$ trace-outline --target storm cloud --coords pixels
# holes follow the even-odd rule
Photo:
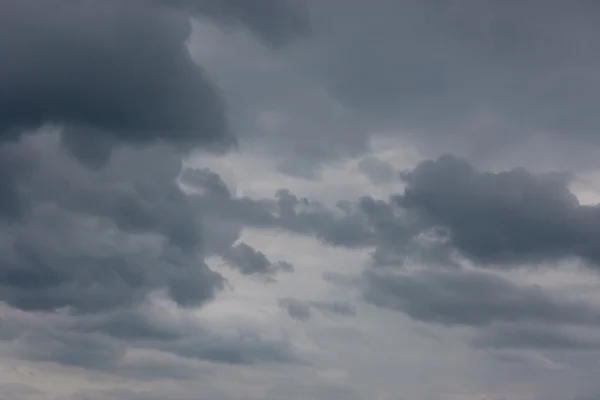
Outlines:
[[[600,311],[598,136],[598,18],[600,8],[588,0],[565,1],[301,0],[5,0],[0,6],[0,245],[0,398],[30,400],[175,398],[256,399],[472,399],[559,400],[597,397]]]
[[[11,137],[25,130],[32,130],[47,124],[65,127],[64,139],[70,148],[82,157],[107,156],[91,154],[111,147],[114,142],[147,143],[162,141],[174,144],[224,145],[230,140],[223,103],[217,90],[201,68],[192,61],[185,48],[185,42],[191,31],[189,18],[183,13],[153,6],[141,1],[124,2],[110,1],[105,2],[57,1],[41,4],[35,1],[6,1],[2,6],[1,55],[6,61],[0,71],[0,104],[4,111],[0,124],[2,136]]]
[[[198,148],[211,151],[228,149],[235,144],[222,94],[209,75],[192,58],[187,48],[193,19],[201,16],[248,30],[270,44],[281,46],[291,37],[305,32],[302,16],[276,2],[264,2],[257,14],[239,2],[215,2],[103,1],[58,0],[45,3],[29,0],[4,2],[0,7],[0,56],[7,61],[0,66],[0,223],[0,300],[11,317],[2,321],[3,338],[16,358],[107,370],[117,367],[131,347],[147,348],[185,357],[226,363],[287,362],[294,358],[286,343],[265,342],[251,330],[228,338],[205,328],[180,328],[177,320],[158,328],[140,314],[149,297],[159,295],[181,309],[198,308],[210,302],[224,286],[225,279],[206,265],[205,256],[226,251],[237,240],[242,224],[204,219],[219,204],[184,194],[178,182],[184,155]],[[46,327],[29,324],[28,314],[48,322]],[[283,17],[276,26],[263,17],[264,12]],[[269,268],[293,269],[290,263],[270,263]],[[218,188],[211,188],[205,199],[219,196]]]
[[[96,163],[103,161],[115,143],[142,144],[161,142],[185,149],[198,145],[222,150],[235,142],[228,124],[223,97],[204,69],[193,61],[186,47],[192,28],[189,12],[246,27],[270,43],[282,44],[296,34],[305,33],[307,23],[300,7],[286,6],[283,2],[265,1],[251,7],[241,1],[150,1],[136,0],[125,2],[111,0],[100,2],[58,0],[41,4],[35,0],[11,1],[2,3],[0,54],[5,61],[0,70],[0,107],[4,110],[0,119],[0,135],[4,138],[13,138],[24,131],[33,130],[45,125],[57,125],[64,128],[63,138],[68,148],[85,161]]]

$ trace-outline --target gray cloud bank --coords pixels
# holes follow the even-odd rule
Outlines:
[[[243,226],[280,229],[315,237],[330,246],[372,250],[372,261],[359,284],[366,301],[422,322],[469,330],[469,344],[482,350],[531,349],[546,351],[599,351],[600,306],[531,285],[516,284],[500,274],[519,267],[545,268],[565,260],[580,260],[593,272],[600,266],[599,206],[581,204],[569,188],[569,174],[536,174],[524,169],[485,173],[466,160],[448,155],[426,161],[401,175],[404,191],[383,201],[370,196],[342,201],[334,209],[282,189],[266,200],[236,196],[212,170],[182,170],[182,157],[192,149],[227,150],[236,144],[224,96],[204,68],[193,61],[187,49],[192,18],[209,19],[222,28],[245,29],[273,50],[310,31],[321,39],[300,45],[287,61],[306,54],[298,68],[326,87],[329,94],[354,116],[340,122],[303,90],[279,111],[314,114],[316,122],[260,134],[272,140],[285,172],[307,176],[318,163],[364,150],[373,129],[410,128],[419,135],[403,134],[431,153],[489,151],[501,141],[516,144],[541,137],[561,143],[574,136],[569,148],[596,147],[600,122],[591,105],[598,103],[598,59],[592,45],[598,42],[597,8],[593,2],[517,2],[467,1],[451,5],[434,1],[340,0],[307,2],[308,9],[291,1],[196,0],[58,1],[6,0],[0,6],[0,220],[0,336],[2,355],[26,360],[50,362],[113,373],[128,371],[128,358],[133,351],[156,352],[189,362],[205,361],[243,365],[299,362],[292,345],[240,329],[229,335],[185,316],[212,301],[225,286],[225,278],[205,265],[205,258],[218,255],[244,276],[269,276],[294,269],[287,261],[271,261],[268,255],[238,241]],[[315,311],[330,316],[354,317],[357,310],[349,303],[281,298],[278,305],[294,319],[308,321]],[[242,88],[255,107],[302,81],[287,81],[277,74],[274,92],[247,90],[261,78]],[[395,174],[389,165],[366,160],[358,167],[375,182],[391,182]],[[169,364],[134,366],[146,376],[191,376]],[[135,392],[79,393],[72,398],[140,398]],[[12,386],[1,390],[16,398],[27,398],[30,388]],[[403,267],[416,264],[428,266],[415,272]],[[184,194],[179,183],[192,191]]]
[[[595,248],[598,206],[581,204],[569,189],[570,177],[564,174],[534,174],[522,169],[499,172],[482,172],[463,160],[447,155],[435,160],[425,161],[400,175],[405,187],[403,192],[385,201],[368,197],[339,203],[337,209],[330,209],[319,203],[298,197],[288,191],[279,191],[274,200],[229,199],[230,215],[236,215],[247,224],[258,227],[285,229],[319,238],[326,244],[343,247],[373,249],[372,263],[363,280],[365,300],[374,304],[402,312],[417,320],[449,326],[473,327],[483,336],[471,341],[478,347],[562,347],[566,349],[595,348],[598,339],[588,334],[600,321],[600,306],[593,303],[569,300],[565,295],[535,286],[519,285],[497,274],[518,268],[549,268],[563,261],[578,259],[593,272],[597,270],[599,263]],[[295,299],[280,299],[280,306],[293,318],[305,321],[311,318],[314,303]],[[416,263],[424,263],[429,268],[417,273],[387,274],[388,270],[402,271]],[[460,266],[465,263],[477,268],[471,271]],[[252,216],[245,216],[244,210],[254,209]],[[539,345],[535,344],[535,335],[539,335]]]
[[[310,71],[320,77],[335,98],[354,112],[361,114],[371,129],[376,126],[410,137],[412,144],[418,143],[430,154],[439,154],[440,149],[483,160],[492,158],[501,162],[511,158],[506,149],[517,151],[532,140],[555,156],[554,161],[559,162],[561,150],[573,154],[591,154],[588,144],[597,149],[600,124],[592,105],[598,102],[599,87],[596,73],[600,60],[592,46],[600,38],[597,4],[589,1],[481,1],[473,0],[451,3],[436,1],[397,1],[377,0],[368,3],[358,0],[336,0],[328,2],[311,1],[316,30],[326,32],[307,54],[313,55],[304,59]],[[521,162],[530,162],[531,153],[519,153]]]
[[[196,327],[180,321],[163,321],[143,309],[151,296],[161,295],[179,309],[199,307],[211,301],[224,286],[224,278],[206,266],[204,257],[231,251],[242,226],[236,222],[210,220],[212,203],[185,195],[177,185],[184,154],[193,149],[225,150],[235,143],[221,91],[200,65],[193,61],[187,47],[193,17],[207,18],[248,30],[270,45],[281,46],[293,37],[308,32],[302,8],[289,7],[280,2],[262,1],[252,8],[237,0],[183,2],[157,1],[9,0],[0,5],[0,83],[0,301],[3,305],[0,340],[12,357],[115,371],[130,349],[152,349],[182,357],[228,363],[291,362],[295,358],[287,344],[265,341],[256,333],[242,332],[229,338],[206,327]],[[276,265],[288,271],[292,266],[283,262]],[[167,312],[159,308],[151,312]]]
[[[236,125],[241,127],[277,160],[280,170],[292,175],[308,177],[318,176],[319,167],[329,161],[367,152],[370,140],[375,134],[400,138],[429,158],[447,152],[465,157],[479,165],[525,165],[531,168],[566,167],[570,169],[594,167],[598,156],[598,134],[600,122],[594,109],[600,89],[596,75],[600,62],[593,45],[600,39],[596,4],[589,1],[515,1],[471,0],[451,3],[429,0],[390,1],[386,0],[306,0],[311,18],[311,35],[279,59],[275,60],[247,49],[236,40],[222,39],[228,52],[249,51],[257,60],[275,64],[268,68],[256,68],[255,58],[248,63],[228,62],[227,56],[214,62],[211,70],[222,78],[226,92],[235,99]]]

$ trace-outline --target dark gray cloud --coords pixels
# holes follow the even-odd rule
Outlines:
[[[24,129],[34,129],[48,123],[66,127],[64,138],[70,148],[83,159],[99,159],[107,156],[93,153],[108,150],[114,142],[147,143],[158,141],[184,145],[195,144],[224,146],[231,141],[222,100],[216,88],[200,67],[193,62],[184,45],[192,27],[186,14],[138,0],[127,2],[110,1],[102,2],[70,1],[61,0],[42,4],[33,0],[11,1],[2,3],[2,13],[0,53],[6,61],[0,70],[0,105],[4,111],[0,123],[0,131],[3,137],[14,135]]]
[[[591,105],[598,101],[597,8],[591,1],[502,2],[469,0],[455,4],[426,0],[328,0],[205,0],[57,1],[7,0],[0,9],[0,117],[0,338],[3,355],[23,360],[56,363],[138,379],[197,377],[206,362],[247,365],[300,362],[292,345],[242,328],[225,332],[215,328],[186,308],[205,306],[224,287],[225,279],[205,264],[207,257],[219,256],[245,276],[263,276],[294,269],[290,263],[278,261],[238,240],[243,226],[280,229],[314,237],[331,246],[374,250],[364,280],[329,273],[328,279],[353,288],[362,284],[367,302],[404,313],[425,324],[460,327],[470,345],[487,352],[534,350],[559,366],[576,352],[597,364],[599,306],[539,287],[514,283],[480,267],[515,268],[577,258],[596,268],[600,263],[598,206],[581,205],[570,190],[566,174],[540,175],[521,169],[489,174],[473,167],[488,162],[527,164],[537,159],[526,152],[534,142],[555,168],[555,146],[565,153],[569,167],[596,160],[599,120]],[[374,132],[399,136],[428,156],[449,151],[465,157],[469,162],[450,156],[424,162],[402,176],[405,191],[384,201],[367,195],[329,207],[282,189],[266,200],[241,197],[211,170],[187,170],[180,176],[182,154],[196,149],[226,149],[235,143],[232,133],[241,127],[241,142],[275,163],[281,172],[315,179],[323,162],[364,152]],[[189,34],[205,22],[215,29],[248,30],[250,35],[226,35],[240,48],[222,48],[195,64],[187,49]],[[316,316],[355,317],[357,308],[347,302],[281,298],[277,304],[291,317],[305,322]],[[198,393],[111,391],[76,392],[71,399],[194,398]],[[388,164],[368,157],[357,167],[375,183],[392,182],[396,174]],[[0,398],[32,398],[39,394],[21,387],[0,386]],[[310,31],[312,35],[275,59],[271,51]],[[288,398],[290,390],[263,385],[261,397]],[[325,392],[309,383],[303,393],[316,399]],[[354,398],[353,392],[330,389],[333,397]],[[338,379],[336,371],[318,371],[319,379]],[[458,268],[465,258],[476,271]],[[581,157],[570,157],[572,150],[585,148]],[[429,269],[414,271],[414,264],[427,264]],[[298,375],[286,374],[291,384]],[[181,192],[177,179],[190,193]]]
[[[223,188],[210,187],[207,193],[185,196],[176,182],[182,166],[182,152],[199,148],[221,151],[234,143],[221,93],[201,66],[191,59],[187,46],[192,27],[191,16],[206,17],[220,24],[248,29],[268,44],[276,47],[307,31],[308,23],[301,7],[267,0],[253,7],[238,1],[101,1],[61,0],[45,3],[9,0],[0,6],[0,57],[7,60],[0,68],[0,219],[0,301],[10,308],[47,322],[46,327],[13,320],[9,329],[3,320],[2,338],[19,358],[116,371],[131,347],[164,351],[183,357],[229,363],[286,362],[294,359],[286,343],[269,343],[246,331],[227,338],[209,330],[170,321],[170,325],[139,311],[149,297],[161,292],[178,307],[198,307],[208,303],[223,286],[224,279],[205,265],[204,256],[224,253],[237,239],[242,226],[234,218],[209,219]],[[269,268],[291,270],[291,264],[280,261]]]
[[[274,263],[269,260],[264,253],[256,250],[245,243],[241,242],[233,246],[226,252],[223,255],[224,260],[230,264],[234,268],[238,270],[245,275],[271,275],[279,271],[289,272],[293,272],[293,265],[288,262],[279,261]]]
[[[314,235],[329,245],[351,247],[364,247],[375,244],[372,224],[385,224],[385,215],[379,215],[378,204],[372,198],[366,198],[358,204],[350,202],[342,202],[333,210],[316,201],[298,197],[287,189],[279,189],[271,199],[255,199],[233,196],[230,190],[217,174],[207,169],[187,169],[182,174],[182,182],[203,195],[193,200],[201,208],[209,208],[213,213],[204,217],[210,220],[232,221],[251,226],[265,228],[279,228],[307,235]],[[257,266],[262,263],[257,261]],[[360,212],[364,208],[364,213]]]
[[[370,126],[397,132],[402,128],[403,134],[431,154],[443,149],[485,161],[507,159],[506,149],[519,150],[520,145],[537,135],[560,137],[553,145],[564,150],[567,141],[570,151],[583,151],[584,147],[569,139],[574,137],[597,146],[600,122],[591,105],[597,103],[600,90],[596,74],[600,61],[592,47],[600,37],[596,3],[584,0],[566,3],[561,1],[466,1],[450,4],[438,1],[401,1],[377,0],[368,3],[358,0],[337,0],[325,2],[309,1],[314,18],[314,30],[322,34],[300,58],[312,76],[319,76],[335,98],[354,112],[360,113]],[[531,163],[531,153],[522,152],[519,159]],[[361,140],[349,136],[346,143]],[[361,135],[370,135],[366,129]]]
[[[482,172],[464,160],[446,154],[437,159],[424,161],[411,170],[403,172],[401,178],[405,188],[401,194],[391,196],[389,200],[379,200],[368,196],[352,201],[341,202],[334,208],[325,207],[317,202],[302,199],[285,190],[278,191],[276,206],[267,202],[262,203],[265,219],[247,223],[284,228],[298,233],[315,235],[326,244],[351,248],[374,248],[373,261],[375,265],[405,265],[408,260],[446,265],[456,267],[464,257],[480,266],[504,268],[575,259],[581,259],[593,267],[600,264],[597,241],[600,224],[598,207],[594,205],[582,205],[570,189],[571,175],[564,173],[533,174],[522,168],[498,172]]]
[[[397,202],[404,208],[418,212],[425,225],[447,229],[449,244],[474,261],[483,264],[496,264],[533,263],[579,257],[596,265],[600,262],[597,241],[600,226],[599,211],[596,206],[580,205],[576,197],[568,188],[568,176],[563,174],[533,175],[522,168],[498,173],[480,172],[466,162],[451,156],[444,156],[435,161],[425,161],[404,176],[406,187],[403,195],[396,197]]]
[[[0,144],[0,222],[5,221],[14,221],[20,219],[26,210],[28,205],[26,196],[21,187],[20,180],[36,169],[36,164],[29,151],[17,145],[11,144]]]
[[[325,315],[329,316],[356,317],[356,307],[345,301],[316,301],[302,300],[291,298],[279,298],[278,303],[279,307],[287,312],[288,315],[292,318],[301,321],[308,321],[312,315],[312,309],[317,310]]]
[[[372,304],[404,313],[415,320],[443,326],[468,328],[467,343],[475,349],[500,351],[515,350],[535,350],[543,352],[565,352],[598,351],[600,344],[600,338],[597,333],[597,328],[600,323],[600,305],[582,300],[575,300],[564,294],[534,285],[518,284],[488,272],[447,270],[422,270],[408,274],[374,271],[366,272],[363,287],[364,300]]]
[[[69,307],[78,312],[91,312],[137,303],[152,290],[166,289],[179,304],[184,306],[199,305],[210,299],[222,284],[223,279],[204,264],[200,244],[200,222],[188,200],[175,186],[180,160],[166,149],[116,150],[106,166],[95,170],[86,169],[62,154],[55,135],[44,135],[22,141],[21,146],[28,152],[35,154],[39,168],[19,185],[27,192],[30,211],[20,223],[8,226],[0,232],[0,244],[2,251],[0,273],[1,299],[16,307],[33,310]],[[152,162],[157,156],[162,158],[163,163]]]
[[[283,189],[276,192],[277,218],[274,222],[275,225],[295,232],[315,235],[325,243],[335,246],[363,246],[368,244],[372,238],[372,232],[367,220],[363,214],[356,212],[355,206],[350,203],[340,203],[335,210],[328,209],[318,202],[309,200],[305,198],[299,198],[288,190]]]
[[[187,314],[174,315],[156,303],[146,302],[137,306],[89,315],[73,315],[65,312],[52,314],[46,313],[26,314],[9,311],[0,322],[0,336],[11,357],[37,362],[42,361],[106,372],[113,374],[126,374],[137,379],[152,376],[159,377],[166,364],[150,359],[143,365],[133,364],[125,358],[129,349],[157,351],[179,357],[179,363],[171,361],[169,368],[175,369],[168,375],[176,378],[187,377],[195,369],[184,361],[208,361],[225,364],[241,364],[246,365],[272,363],[297,363],[299,360],[293,347],[287,342],[262,338],[257,332],[243,328],[223,333]]]
[[[318,310],[327,315],[337,315],[347,317],[355,317],[357,313],[355,307],[348,302],[344,301],[333,301],[329,302],[323,301],[311,301],[310,304],[312,307]]]
[[[564,327],[524,324],[526,325],[513,325],[493,326],[489,328],[475,333],[469,341],[471,345],[477,348],[498,349],[498,350],[511,349],[531,349],[551,351],[571,350],[580,351],[598,351],[600,348],[600,338],[594,328],[589,330],[579,329],[575,329],[572,327]]]
[[[224,336],[214,336],[203,337],[198,335],[164,346],[167,350],[180,356],[228,364],[252,365],[274,363],[294,363],[299,361],[289,343],[282,341],[270,341],[264,340],[258,335],[250,331],[246,332],[241,331],[232,337]]]
[[[292,0],[258,0],[250,3],[243,0],[155,0],[156,2],[173,7],[184,9],[196,15],[212,17],[225,25],[241,25],[253,32],[266,43],[273,46],[279,46],[298,36],[308,34],[310,26],[308,11],[302,1]]]
[[[553,324],[596,325],[600,324],[600,308],[584,301],[576,301],[550,293],[535,285],[519,285],[491,273],[475,271],[424,270],[413,274],[397,274],[370,272],[366,274],[364,296],[367,301],[380,306],[403,312],[417,320],[452,326],[485,326],[498,322],[535,322]]]
[[[185,196],[176,186],[182,159],[168,147],[130,148],[115,148],[105,164],[94,169],[87,168],[63,152],[57,135],[48,133],[25,138],[10,147],[25,154],[31,154],[37,168],[20,178],[19,185],[29,202],[28,212],[18,221],[4,226],[0,233],[0,301],[40,321],[41,325],[32,326],[26,321],[1,321],[0,340],[11,349],[15,357],[33,361],[45,361],[135,376],[140,374],[140,367],[124,363],[127,349],[135,348],[166,352],[182,358],[232,364],[279,363],[296,362],[296,357],[289,343],[265,340],[251,331],[224,335],[205,326],[197,326],[188,321],[169,319],[167,310],[144,308],[149,297],[161,292],[178,307],[199,307],[210,301],[223,286],[225,279],[205,265],[204,257],[209,254],[224,255],[238,238],[243,224],[234,218],[226,218],[230,202],[244,212],[244,201],[234,197],[224,203],[217,201],[225,193],[218,184],[202,192]],[[275,262],[259,272],[289,271],[293,267],[287,262]],[[189,376],[190,371],[179,368],[170,375]],[[159,373],[162,367],[158,364],[155,370],[148,370],[146,374]],[[255,261],[241,256],[237,261],[243,263]]]
[[[290,317],[296,319],[300,321],[308,321],[311,317],[311,308],[308,302],[290,298],[283,298],[278,300],[279,307],[283,309],[287,312]]]
[[[235,239],[225,247],[217,243],[212,242],[210,236],[225,237],[231,237],[232,233],[227,228],[217,233],[213,230],[227,221],[237,227],[241,223],[253,226],[268,227],[273,226],[276,222],[277,204],[271,199],[256,200],[245,197],[238,197],[233,195],[230,190],[217,174],[208,169],[185,169],[182,173],[181,182],[192,190],[196,195],[192,200],[205,222],[213,231],[212,235],[206,234],[206,239],[211,242],[211,250],[217,248],[223,252],[227,251]],[[211,211],[207,213],[202,213],[203,208]]]
[[[308,22],[302,8],[278,1],[263,1],[250,7],[244,2],[235,0],[219,1],[206,0],[190,1],[109,1],[97,2],[59,0],[42,4],[32,0],[17,1],[11,0],[2,4],[0,55],[7,60],[0,69],[0,106],[4,111],[0,120],[0,138],[13,138],[24,130],[36,129],[45,124],[65,127],[63,138],[69,148],[81,159],[94,165],[104,161],[115,143],[141,144],[165,142],[186,150],[195,145],[221,149],[234,143],[228,124],[223,100],[217,88],[201,67],[193,61],[186,47],[191,30],[190,12],[231,24],[247,27],[269,43],[282,44],[295,35],[305,33]]]
[[[280,171],[298,176],[318,178],[321,166],[332,160],[365,153],[374,134],[393,136],[418,149],[426,157],[436,157],[445,152],[456,154],[480,165],[547,167],[552,164],[570,168],[594,167],[599,153],[597,136],[600,120],[594,111],[600,89],[596,74],[600,61],[593,47],[600,37],[596,5],[590,1],[529,1],[525,4],[513,1],[471,0],[453,4],[438,1],[342,0],[306,0],[311,18],[311,34],[281,60],[273,60],[259,51],[248,50],[253,43],[224,40],[226,51],[236,54],[244,50],[251,54],[248,64],[231,62],[224,57],[210,65],[211,72],[220,78],[236,112],[233,124],[243,130],[254,148],[257,142],[277,161]],[[275,64],[274,68],[255,68],[257,60]],[[273,117],[268,124],[262,123],[267,112]]]

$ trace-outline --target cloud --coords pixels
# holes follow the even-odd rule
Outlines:
[[[175,184],[181,161],[166,149],[118,150],[103,169],[88,170],[65,156],[58,146],[55,135],[42,135],[22,141],[23,149],[34,154],[40,167],[19,185],[27,192],[30,211],[20,223],[7,226],[0,236],[2,266],[0,270],[1,299],[18,308],[36,310],[68,307],[78,312],[94,312],[137,303],[149,292],[163,288],[182,306],[199,305],[212,298],[224,280],[204,264],[200,250],[200,223],[193,208]],[[154,171],[137,169],[136,165],[153,164]],[[151,163],[156,156],[162,157],[163,163]]]
[[[251,4],[243,0],[154,0],[162,4],[186,10],[195,15],[208,16],[226,25],[237,24],[247,28],[267,44],[278,47],[299,36],[305,35],[309,32],[310,26],[308,12],[303,3],[295,0],[263,0],[255,1]]]
[[[20,180],[36,169],[35,161],[32,158],[32,153],[17,145],[11,144],[0,145],[0,222],[5,221],[15,221],[22,217],[27,208],[26,196],[23,192],[20,186]]]
[[[595,240],[598,223],[598,210],[596,206],[580,205],[576,196],[568,189],[569,179],[563,174],[534,175],[523,169],[518,169],[495,173],[480,172],[463,160],[450,156],[444,156],[436,160],[423,162],[404,177],[406,185],[404,193],[396,201],[405,209],[418,212],[426,224],[448,230],[449,244],[477,263],[489,265],[503,265],[545,262],[577,257],[595,264],[600,262]]]
[[[356,317],[356,311],[355,307],[348,302],[344,301],[334,301],[330,302],[320,301],[311,301],[310,304],[312,307],[320,311],[325,314],[333,315],[337,315],[347,317]]]
[[[300,321],[308,321],[311,317],[311,308],[309,303],[300,300],[289,298],[278,299],[278,304],[280,308],[284,309],[290,317],[296,319]]]
[[[31,398],[35,398],[44,393],[36,389],[26,385],[18,384],[15,383],[11,384],[4,384],[0,385],[0,400],[23,400]]]
[[[24,130],[32,130],[46,124],[65,127],[63,138],[65,145],[84,161],[95,165],[105,160],[110,150],[116,143],[145,144],[158,142],[167,143],[186,150],[197,145],[221,150],[234,143],[227,119],[224,102],[218,89],[202,68],[193,61],[186,47],[191,30],[190,12],[221,21],[247,27],[269,43],[281,45],[294,35],[306,33],[307,20],[300,8],[284,2],[266,0],[250,7],[238,0],[216,1],[209,0],[187,1],[113,1],[94,2],[61,0],[41,5],[31,0],[17,1],[11,0],[2,4],[0,55],[8,61],[0,68],[0,105],[4,111],[0,124],[0,138],[13,138]]]
[[[239,222],[243,225],[261,228],[270,228],[281,229],[305,235],[314,235],[324,242],[334,246],[357,247],[366,247],[373,243],[372,229],[369,224],[368,215],[358,212],[359,207],[367,206],[368,199],[357,205],[350,202],[342,202],[333,210],[318,202],[304,198],[300,198],[287,189],[280,189],[274,194],[274,198],[256,198],[234,196],[231,191],[218,175],[207,169],[186,169],[182,174],[182,182],[197,192],[204,195],[194,201],[202,208],[210,207],[214,213],[205,218]]]
[[[301,300],[287,297],[289,298],[279,298],[278,303],[279,307],[287,312],[287,314],[292,318],[301,321],[308,321],[312,315],[312,309],[318,310],[320,312],[325,315],[331,316],[354,317],[356,316],[356,308],[348,302],[344,301],[315,301]]]
[[[522,168],[496,172],[482,172],[464,160],[450,155],[444,155],[437,159],[423,161],[412,169],[402,173],[403,192],[393,195],[386,201],[367,196],[358,199],[342,201],[333,208],[297,196],[286,190],[277,192],[277,207],[263,205],[270,216],[261,222],[263,226],[277,227],[308,235],[314,235],[329,245],[351,248],[374,248],[373,261],[375,265],[405,265],[409,262],[456,266],[465,258],[477,265],[493,268],[514,268],[524,265],[536,265],[575,259],[581,259],[594,269],[600,262],[596,244],[598,211],[597,205],[582,205],[570,189],[571,175],[564,173],[534,174]]]
[[[516,2],[468,1],[450,5],[437,1],[401,1],[376,0],[368,3],[359,0],[301,1],[309,8],[311,36],[293,45],[293,50],[275,59],[239,36],[222,34],[217,41],[220,50],[210,67],[213,74],[220,77],[228,97],[237,111],[233,124],[243,129],[249,146],[276,160],[279,170],[293,176],[318,179],[322,167],[336,161],[368,152],[370,140],[377,136],[399,138],[428,158],[448,152],[468,159],[478,165],[510,167],[520,165],[538,169],[556,167],[574,169],[594,167],[598,156],[596,132],[600,123],[591,105],[597,103],[599,90],[596,74],[600,61],[591,44],[597,42],[600,35],[595,18],[597,7],[590,1],[577,1],[577,6],[554,0],[549,8],[535,1],[522,6]]]
[[[173,393],[167,390],[143,391],[135,391],[127,389],[113,389],[111,390],[81,390],[67,397],[56,399],[59,400],[98,400],[102,399],[117,400],[161,400],[165,398],[172,398],[178,400],[192,400],[196,398],[196,396],[190,393],[182,394],[180,393],[177,397],[173,397]]]
[[[238,1],[109,1],[99,2],[60,0],[50,3],[11,0],[0,5],[0,56],[8,61],[0,66],[0,106],[4,111],[0,119],[0,304],[21,316],[9,328],[2,324],[2,339],[17,358],[78,366],[88,369],[118,370],[131,348],[151,349],[194,359],[228,363],[288,362],[295,358],[286,343],[268,343],[251,331],[227,337],[206,327],[197,327],[172,321],[165,326],[158,315],[150,316],[142,309],[150,297],[160,293],[177,308],[197,308],[214,299],[226,280],[206,265],[203,258],[230,249],[243,226],[233,218],[209,219],[220,203],[211,200],[223,195],[222,188],[211,187],[209,193],[186,195],[178,184],[184,153],[197,149],[224,150],[235,144],[222,94],[203,68],[194,61],[187,47],[194,17],[206,17],[221,24],[247,28],[267,44],[276,47],[307,31],[302,9],[269,0],[250,8]],[[292,270],[287,262],[269,264],[269,269]],[[30,316],[47,322],[47,326],[31,325]]]
[[[593,2],[578,1],[577,6],[554,0],[550,6],[535,1],[524,4],[515,2],[469,1],[452,4],[436,1],[412,1],[395,2],[380,0],[368,4],[359,0],[309,1],[315,20],[315,31],[324,32],[317,42],[306,51],[307,56],[301,60],[312,77],[317,76],[329,91],[356,118],[359,114],[367,128],[346,138],[347,143],[359,140],[356,136],[369,136],[373,130],[392,132],[394,136],[402,135],[429,155],[447,151],[489,162],[491,158],[502,163],[515,156],[505,151],[519,151],[519,161],[531,163],[532,153],[518,149],[530,139],[543,139],[545,151],[554,146],[554,161],[559,161],[561,147],[585,152],[584,146],[571,140],[574,136],[586,143],[596,145],[600,121],[589,106],[598,102],[599,89],[596,73],[600,60],[589,47],[600,37],[596,19],[597,6]],[[555,137],[561,138],[556,144],[550,141]]]
[[[225,255],[237,239],[243,224],[225,215],[230,204],[212,200],[224,194],[221,186],[215,185],[203,193],[185,194],[178,188],[177,181],[182,162],[180,156],[168,147],[116,148],[104,165],[91,170],[63,152],[57,133],[46,133],[24,138],[9,147],[12,155],[29,155],[36,167],[19,179],[19,188],[27,194],[28,210],[19,220],[6,224],[0,232],[0,301],[24,317],[2,323],[0,338],[17,358],[76,366],[90,370],[119,371],[134,376],[140,369],[126,362],[129,349],[155,350],[187,359],[233,364],[278,363],[296,363],[294,351],[286,341],[266,340],[249,328],[225,335],[207,325],[197,326],[189,321],[169,318],[173,310],[146,306],[149,299],[159,294],[175,308],[194,309],[208,304],[224,286],[224,277],[208,268],[204,261],[207,254]],[[290,263],[270,261],[266,268],[246,272],[269,273],[293,269]],[[243,266],[256,261],[244,253],[236,259]],[[232,197],[242,213],[244,201]],[[31,325],[29,317],[37,318],[41,324]],[[205,215],[221,215],[221,218],[204,219]],[[261,261],[260,253],[248,247]]]
[[[391,181],[394,179],[395,175],[393,166],[389,163],[374,157],[366,157],[359,162],[358,166],[360,171],[368,177],[375,183],[383,183]]]
[[[52,313],[26,313],[8,308],[3,309],[0,330],[0,337],[4,342],[5,352],[14,358],[38,362],[42,361],[85,368],[90,371],[100,371],[112,374],[121,373],[137,378],[160,372],[166,359],[174,358],[170,365],[174,377],[187,376],[194,365],[187,365],[186,361],[209,361],[214,363],[247,365],[277,363],[293,364],[300,361],[294,349],[287,341],[264,338],[252,329],[241,327],[222,332],[196,317],[192,313],[176,307],[160,296],[154,295],[136,307],[124,307],[114,310],[84,315],[71,314],[66,312]],[[147,358],[143,364],[130,362],[129,354],[132,350],[153,351],[164,355],[159,358]]]
[[[551,326],[524,324],[526,325],[511,325],[497,326],[475,333],[473,337],[469,339],[470,344],[477,348],[500,349],[519,349],[556,350],[595,351],[600,349],[600,337],[594,333],[592,327],[591,332],[581,329],[574,329],[574,327],[551,327]]]
[[[418,320],[448,325],[485,326],[498,321],[505,322],[519,322],[528,321],[555,324],[571,324],[596,325],[600,323],[600,309],[586,302],[569,300],[548,293],[538,286],[515,284],[494,274],[476,271],[463,271],[426,270],[411,274],[367,273],[364,294],[366,300],[378,305],[403,312]]]
[[[55,124],[66,128],[63,140],[80,158],[94,162],[105,159],[107,151],[118,141],[133,144],[160,142],[186,146],[193,145],[224,146],[233,140],[228,130],[223,102],[216,88],[200,67],[193,62],[184,45],[191,30],[189,19],[185,14],[154,6],[150,3],[135,0],[125,3],[111,0],[104,2],[64,1],[41,5],[31,0],[11,1],[2,4],[2,27],[0,48],[4,59],[9,60],[0,70],[0,104],[5,111],[0,122],[0,132],[4,138],[13,136],[24,130],[36,129],[45,124]]]
[[[254,249],[245,243],[241,242],[231,247],[223,256],[224,260],[244,275],[271,275],[279,271],[292,272],[294,269],[293,265],[289,262],[281,261],[274,263],[269,260],[264,253],[261,252]]]
[[[125,356],[126,347],[123,342],[115,341],[94,333],[82,335],[65,332],[36,332],[32,333],[28,332],[19,337],[16,348],[18,356],[26,360],[35,361],[50,362],[93,369],[106,369]]]
[[[574,300],[559,292],[537,286],[515,283],[492,273],[475,270],[453,270],[425,269],[410,273],[366,271],[363,286],[363,296],[367,302],[385,308],[404,313],[414,320],[440,326],[468,328],[467,343],[476,349],[506,351],[510,350],[569,351],[594,351],[599,348],[600,340],[596,331],[600,321],[600,308],[598,304],[582,300]]]
[[[581,204],[571,184],[583,166],[595,166],[599,120],[591,105],[598,100],[597,7],[591,3],[466,1],[454,5],[438,1],[282,0],[57,0],[49,2],[7,0],[0,9],[0,159],[0,398],[60,400],[198,398],[369,398],[394,393],[407,398],[464,398],[557,399],[595,393],[600,314],[592,277],[600,263],[597,247],[598,205]],[[244,151],[241,157],[219,158],[219,151]],[[209,268],[220,259],[235,272]],[[237,188],[229,172],[244,169]],[[43,391],[4,383],[25,382]],[[357,294],[368,304],[354,305]],[[305,323],[284,323],[285,316]],[[398,174],[398,164],[410,169]]]

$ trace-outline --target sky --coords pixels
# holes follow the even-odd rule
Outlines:
[[[2,0],[0,8],[0,400],[600,400],[600,155],[600,3],[586,0]]]

